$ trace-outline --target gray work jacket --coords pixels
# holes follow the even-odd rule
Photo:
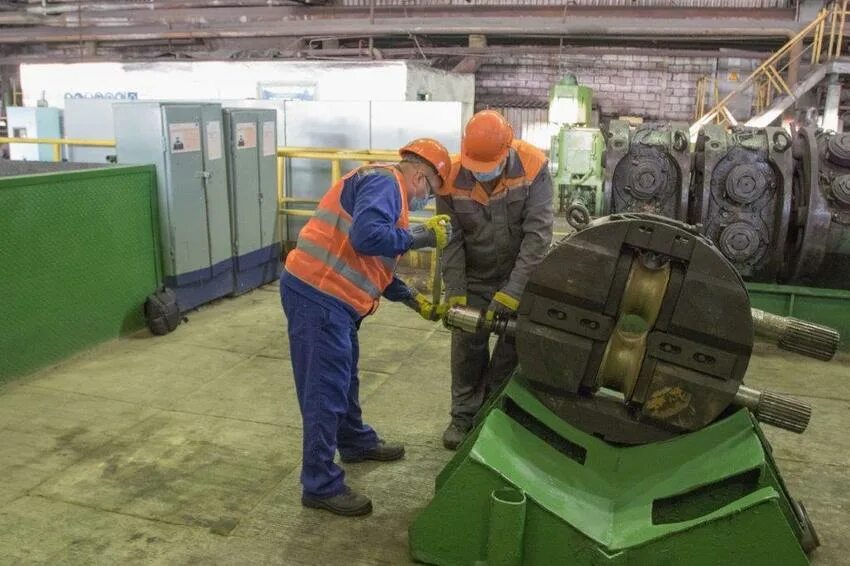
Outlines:
[[[470,288],[500,290],[515,298],[520,298],[530,274],[546,254],[551,243],[553,228],[553,186],[545,154],[529,144],[515,139],[510,150],[502,177],[489,196],[468,170],[462,167],[458,158],[453,159],[452,177],[436,199],[437,214],[449,214],[452,221],[452,239],[442,253],[442,270],[447,296],[467,295]]]

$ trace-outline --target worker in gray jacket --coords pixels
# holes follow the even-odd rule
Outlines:
[[[437,194],[437,212],[451,216],[454,236],[443,252],[442,269],[448,303],[486,309],[488,317],[516,311],[520,298],[530,274],[543,258],[551,244],[553,220],[553,186],[545,154],[530,144],[514,139],[512,128],[501,114],[490,109],[475,114],[466,126],[460,155],[453,158],[451,178]],[[468,333],[457,331],[453,334],[451,354],[452,389],[451,422],[443,436],[444,447],[455,450],[472,426],[474,416],[491,393],[498,390],[517,365],[515,347],[500,337],[491,355],[488,332]]]

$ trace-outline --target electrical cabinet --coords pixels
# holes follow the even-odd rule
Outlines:
[[[113,112],[118,161],[123,164],[154,163],[157,171],[160,230],[165,285],[175,290],[182,313],[233,291],[233,272],[231,222],[229,207],[221,106],[216,103],[146,102],[114,103]]]
[[[7,110],[8,131],[9,137],[30,138],[62,138],[62,111],[56,108],[40,107],[17,107],[9,106]],[[12,143],[10,147],[10,159],[15,160],[42,161],[54,161],[54,150],[52,145],[46,144],[30,144]]]
[[[240,294],[276,279],[280,273],[280,244],[278,228],[277,177],[276,155],[277,145],[276,111],[269,109],[226,108],[223,112],[225,132],[232,245],[234,284],[234,294]]]

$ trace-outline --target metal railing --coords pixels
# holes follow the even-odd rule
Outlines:
[[[331,148],[284,147],[277,150],[277,172],[278,184],[277,189],[278,195],[279,211],[280,215],[303,216],[312,216],[313,212],[297,209],[288,208],[286,204],[308,204],[317,205],[319,200],[307,199],[286,196],[286,159],[292,158],[322,160],[331,161],[331,185],[342,177],[342,161],[358,161],[365,164],[383,161],[394,161],[398,159],[398,152],[389,150],[351,150]]]
[[[768,108],[777,95],[797,99],[792,89],[794,85],[789,85],[783,75],[790,68],[802,62],[805,54],[809,54],[809,63],[814,66],[840,57],[843,51],[844,31],[848,0],[835,0],[819,12],[817,17],[757,67],[751,74],[726,96],[720,100],[715,81],[714,99],[717,103],[706,112],[707,86],[712,77],[701,77],[697,83],[695,120],[691,127],[691,136],[694,137],[701,127],[711,122],[726,123],[730,125],[738,125],[728,106],[732,100],[753,88],[754,92],[754,106],[758,114]]]
[[[115,140],[92,140],[68,138],[30,138],[8,137],[0,137],[0,144],[8,144],[17,143],[47,145],[52,145],[53,151],[53,160],[57,162],[62,161],[62,146],[95,147],[116,147]]]

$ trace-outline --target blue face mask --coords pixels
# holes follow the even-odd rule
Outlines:
[[[481,173],[482,172],[474,172],[472,173],[475,179],[479,182],[483,183],[495,180],[501,176],[505,165],[503,161],[494,169],[490,171]]]
[[[418,211],[422,210],[426,207],[428,203],[433,197],[434,191],[430,181],[426,175],[424,178],[426,183],[427,191],[426,196],[421,198],[413,198],[409,200],[408,207],[410,211]]]

